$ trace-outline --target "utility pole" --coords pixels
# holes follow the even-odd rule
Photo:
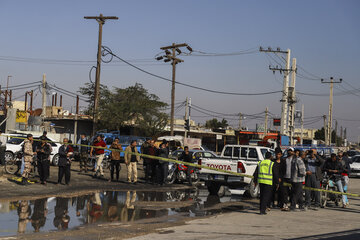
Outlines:
[[[83,18],[88,19],[94,19],[98,22],[99,26],[98,45],[97,57],[96,76],[95,82],[94,97],[94,105],[93,126],[93,134],[94,136],[97,128],[98,118],[98,109],[100,94],[100,78],[101,58],[102,38],[102,28],[105,23],[106,20],[116,20],[119,18],[115,16],[104,16],[101,14],[98,16],[86,16]]]
[[[303,145],[303,134],[304,120],[304,104],[302,104],[301,115],[301,137],[300,144]]]
[[[333,84],[336,83],[341,83],[342,81],[341,77],[339,80],[340,81],[334,81],[334,78],[332,77],[330,77],[330,81],[324,81],[324,79],[321,79],[321,83],[330,83],[330,88],[329,105],[329,115],[327,129],[327,133],[328,137],[327,138],[328,142],[325,144],[330,145],[331,145],[331,133],[332,129],[333,111]]]
[[[8,76],[7,77],[7,89],[5,90],[8,90],[9,83],[9,79],[13,76],[10,75]]]
[[[336,119],[335,121],[335,142],[336,146],[338,146],[337,141],[337,131],[338,123]]]
[[[265,127],[264,132],[265,137],[267,135],[268,127],[268,107],[266,107],[265,114],[265,120],[264,129]]]
[[[189,104],[188,97],[186,97],[186,101],[185,114],[185,119],[184,117],[185,121],[185,131],[184,138],[187,138],[187,126],[186,126],[188,118],[189,118],[189,108],[188,110]]]
[[[275,49],[277,50],[272,50],[270,47],[267,49],[260,47],[260,52],[268,52],[277,54],[278,53],[286,54],[286,64],[285,68],[277,67],[279,66],[273,67],[269,66],[269,69],[273,71],[274,74],[276,70],[281,72],[280,73],[284,72],[284,79],[283,88],[282,101],[281,99],[282,104],[281,115],[281,119],[280,134],[283,135],[288,135],[287,119],[288,115],[288,95],[289,97],[288,90],[289,81],[290,65],[290,48],[285,51],[283,51],[279,48]]]
[[[79,106],[79,97],[77,94],[76,99],[76,111],[75,115],[74,130],[74,141],[75,145],[77,143],[78,123]]]
[[[27,106],[27,96],[29,96],[30,100],[30,106],[29,111],[30,115],[32,113],[33,105],[33,90],[25,92],[25,109],[26,113],[28,111]]]
[[[323,115],[324,125],[324,133],[325,137],[324,135],[325,140],[325,144],[327,144],[328,140],[328,134],[327,133],[328,129],[326,119],[326,115]]]
[[[169,46],[161,47],[160,49],[165,51],[165,55],[164,56],[160,56],[155,59],[160,60],[164,59],[165,57],[164,62],[170,62],[171,60],[172,68],[172,78],[171,99],[171,106],[170,127],[170,135],[174,137],[174,120],[175,90],[175,82],[176,68],[176,64],[177,64],[184,61],[183,60],[175,57],[183,52],[179,49],[182,47],[186,47],[190,52],[192,52],[192,48],[187,44],[186,43],[178,44],[173,43],[173,44]]]
[[[239,131],[241,131],[242,127],[242,117],[243,119],[242,113],[239,113]]]
[[[44,120],[44,119],[46,115],[46,83],[47,85],[46,80],[46,74],[43,74],[42,85],[42,111],[41,115],[43,122]]]
[[[295,120],[294,122],[295,117],[296,99],[295,83],[296,81],[296,58],[293,58],[292,61],[292,69],[291,67],[292,74],[292,78],[291,85],[289,88],[289,96],[288,100],[289,104],[289,129],[290,141],[291,145],[294,145],[295,124]]]
[[[340,146],[343,146],[343,128],[344,127],[340,126],[340,136],[341,142]]]

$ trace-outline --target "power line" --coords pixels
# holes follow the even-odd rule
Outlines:
[[[97,63],[93,60],[79,60],[61,59],[37,58],[19,57],[7,56],[0,56],[0,60],[6,61],[23,62],[35,63],[56,64],[87,64],[85,65]],[[146,63],[153,62],[157,62],[152,58],[143,58],[139,59],[128,59],[127,61],[131,62]],[[120,61],[113,61],[116,62],[122,62]]]
[[[360,119],[346,119],[335,117],[334,118],[334,119],[344,121],[345,121],[360,122]]]
[[[245,55],[249,54],[258,53],[257,47],[253,48],[252,48],[245,50],[233,52],[223,53],[205,52],[204,51],[194,50],[190,53],[182,53],[181,55],[185,56],[189,56],[206,57],[217,57],[232,56]]]
[[[220,94],[230,95],[249,96],[269,95],[270,94],[280,93],[283,91],[274,91],[258,93],[243,93],[229,92],[213,90],[195,86],[188,84],[175,81],[175,83],[180,85],[196,89],[208,92]],[[138,67],[123,59],[118,56],[110,51],[111,50],[107,49],[105,50],[110,54],[127,64],[140,71],[157,78],[170,82],[172,82],[172,80],[161,76],[157,75]]]
[[[59,87],[54,84],[51,85],[50,83],[49,86],[53,87],[60,90],[64,91],[75,96],[79,96],[79,94],[77,93],[72,92],[65,89]],[[82,98],[90,100],[90,98],[83,95],[80,95],[81,98],[82,96]]]

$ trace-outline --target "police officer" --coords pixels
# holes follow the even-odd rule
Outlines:
[[[273,162],[271,161],[272,157],[271,153],[270,152],[266,152],[265,156],[265,160],[261,161],[258,165],[256,170],[254,174],[254,181],[257,185],[258,182],[260,186],[260,215],[266,215],[266,209],[272,198],[272,194],[273,174]]]
[[[32,134],[28,134],[27,137],[28,138],[24,140],[23,150],[24,158],[24,169],[22,175],[22,184],[24,185],[28,184],[28,180],[32,165],[31,165],[33,161],[33,156],[37,153],[33,151],[33,136]]]

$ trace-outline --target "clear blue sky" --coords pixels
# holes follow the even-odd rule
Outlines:
[[[103,44],[111,48],[113,52],[125,59],[148,59],[132,62],[151,72],[167,77],[171,77],[171,67],[166,64],[159,64],[151,60],[160,51],[159,47],[174,43],[186,42],[195,50],[207,52],[234,52],[264,46],[287,48],[291,49],[292,57],[296,57],[299,65],[312,74],[325,78],[333,77],[342,78],[348,83],[334,89],[335,93],[352,90],[360,87],[358,72],[360,65],[360,25],[360,1],[200,1],[16,1],[1,0],[0,5],[0,25],[2,34],[0,40],[0,84],[5,87],[7,75],[12,75],[11,85],[41,80],[42,74],[46,72],[48,81],[68,90],[75,91],[89,80],[88,75],[92,63],[72,64],[44,64],[29,62],[8,61],[4,56],[29,58],[38,58],[92,61],[96,59],[98,24],[93,20],[84,20],[84,16],[103,14],[119,16],[119,21],[109,21],[104,25]],[[186,62],[177,65],[177,80],[198,86],[225,91],[253,93],[282,90],[282,77],[278,72],[275,76],[268,68],[269,63],[277,64],[263,52],[254,54],[226,57],[182,57]],[[192,98],[193,103],[206,109],[223,113],[239,113],[249,114],[263,112],[267,105],[273,114],[280,114],[280,94],[260,96],[230,96],[207,93],[177,85],[176,92],[176,101],[183,101],[187,96]],[[101,76],[102,83],[110,86],[127,87],[138,82],[165,101],[170,103],[170,84],[159,79],[149,76],[123,64],[103,64]],[[360,120],[360,91],[356,91],[357,96],[350,94],[334,96],[334,119],[338,119],[339,126],[347,127],[348,139],[355,140],[360,133],[360,121],[344,121],[348,120]],[[299,95],[298,109],[305,104],[305,117],[313,117],[328,114],[328,96],[309,96]],[[318,81],[302,79],[298,77],[296,87],[300,92],[317,93],[329,93],[329,86]],[[246,119],[243,123],[251,128],[263,121]],[[315,122],[308,118],[307,123],[313,123],[305,127],[322,127],[322,121]],[[67,108],[75,105],[75,101],[69,97],[63,100]],[[238,121],[229,119],[230,123],[236,127]],[[193,111],[193,116],[203,116],[204,114]],[[203,122],[208,118],[198,117],[197,122]],[[299,69],[300,74],[311,77],[306,73]],[[24,93],[19,91],[14,95],[19,96]],[[183,115],[182,109],[177,115]],[[281,61],[273,55],[275,60]]]

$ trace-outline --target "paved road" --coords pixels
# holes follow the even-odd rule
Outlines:
[[[334,206],[317,211],[309,210],[306,212],[282,212],[279,210],[272,210],[267,216],[260,216],[257,209],[242,210],[230,213],[217,215],[213,217],[188,221],[185,225],[167,228],[159,230],[159,232],[133,238],[133,240],[158,239],[156,240],[167,239],[233,239],[360,239],[360,198],[350,198],[350,207],[346,209]],[[351,178],[350,183],[349,192],[360,193],[360,179]]]

